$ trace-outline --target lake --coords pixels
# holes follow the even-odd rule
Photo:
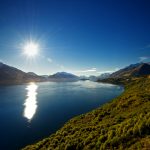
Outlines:
[[[1,118],[0,127],[1,138],[0,141],[0,149],[5,150],[16,150],[21,148],[29,144],[35,143],[43,138],[48,136],[53,133],[61,127],[62,127],[64,123],[73,117],[83,113],[85,113],[107,102],[121,94],[123,91],[123,87],[117,86],[117,85],[98,83],[90,81],[79,81],[77,82],[53,82],[33,83],[21,85],[0,86],[0,120]]]

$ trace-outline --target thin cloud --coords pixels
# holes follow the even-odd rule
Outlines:
[[[114,71],[108,70],[106,71],[100,71],[96,72],[99,74],[108,73],[116,72],[113,70]]]
[[[150,57],[146,56],[141,56],[143,57],[139,57],[140,62],[145,61],[149,59],[150,59]]]
[[[96,68],[91,68],[91,69],[76,71],[79,73],[85,73],[92,72],[96,72],[98,70]]]
[[[111,73],[115,72],[119,70],[119,68],[116,68],[113,70],[99,71],[96,73],[100,74],[107,73]]]

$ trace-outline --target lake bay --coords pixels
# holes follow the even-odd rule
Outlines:
[[[99,83],[90,81],[79,81],[77,82],[53,82],[33,83],[21,85],[0,86],[0,120],[1,118],[0,129],[1,136],[0,145],[1,149],[10,150],[16,150],[21,148],[27,145],[32,144],[53,133],[63,126],[64,123],[73,117],[89,111],[98,107],[114,98],[118,96],[125,90],[121,87],[116,85]]]

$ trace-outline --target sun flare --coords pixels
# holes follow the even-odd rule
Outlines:
[[[24,54],[28,56],[29,57],[33,57],[37,55],[39,51],[39,45],[38,44],[33,42],[30,42],[26,44],[23,49],[24,50]]]

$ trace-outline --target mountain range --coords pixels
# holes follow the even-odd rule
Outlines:
[[[121,78],[136,77],[148,75],[150,74],[150,63],[136,63],[138,64],[134,64],[130,65],[111,74],[109,78]]]
[[[58,72],[52,75],[48,76],[49,75],[44,75],[40,76],[36,74],[33,72],[29,72],[27,73],[20,70],[11,66],[5,64],[0,62],[0,84],[18,84],[30,82],[36,82],[53,81],[75,81],[79,80],[79,77],[70,73],[62,72]]]
[[[110,78],[126,78],[143,76],[150,75],[150,63],[139,63],[130,65],[111,74],[107,73],[102,74],[98,76],[92,76],[88,77],[82,76],[79,77],[73,74],[65,72],[58,72],[52,75],[46,76],[48,75],[44,75],[40,76],[36,74],[33,72],[29,72],[27,73],[20,70],[16,68],[10,66],[3,63],[0,63],[0,84],[17,84],[29,82],[34,82],[53,81],[59,82],[66,81],[70,81],[87,80],[96,81],[105,79]]]

